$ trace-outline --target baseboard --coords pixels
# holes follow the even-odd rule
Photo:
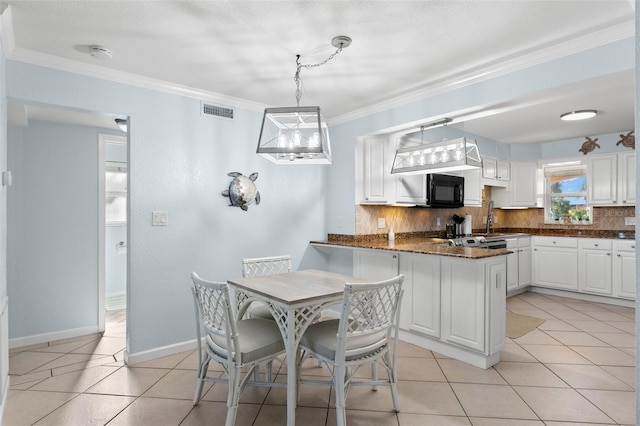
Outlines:
[[[196,339],[194,339],[187,341],[178,343],[141,352],[131,353],[126,349],[124,353],[124,361],[126,365],[133,365],[184,352],[197,348]]]
[[[531,292],[565,297],[574,299],[601,303],[632,308],[635,308],[635,301],[597,295],[560,290],[535,286],[531,286],[526,289]]]
[[[88,335],[100,332],[97,325],[90,326],[83,327],[55,332],[39,334],[17,338],[9,339],[9,348],[17,348],[25,346],[32,345],[54,341]]]

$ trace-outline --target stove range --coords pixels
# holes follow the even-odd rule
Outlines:
[[[451,239],[447,240],[450,246],[456,246],[476,248],[489,249],[505,249],[507,246],[506,240],[502,237],[494,237],[476,236],[470,235],[472,236],[465,236]]]

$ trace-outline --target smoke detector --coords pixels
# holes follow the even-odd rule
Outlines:
[[[102,60],[110,60],[112,57],[112,52],[107,48],[102,46],[96,45],[92,45],[90,46],[89,47],[89,54],[93,57]]]

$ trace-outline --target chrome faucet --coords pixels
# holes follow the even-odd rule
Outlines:
[[[487,234],[491,232],[491,230],[493,223],[493,213],[494,203],[492,199],[489,203],[487,215],[486,230]]]

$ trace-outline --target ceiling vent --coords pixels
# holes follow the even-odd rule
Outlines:
[[[234,117],[234,110],[228,107],[202,102],[201,105],[201,115],[206,116],[212,116],[220,118],[232,120]]]

